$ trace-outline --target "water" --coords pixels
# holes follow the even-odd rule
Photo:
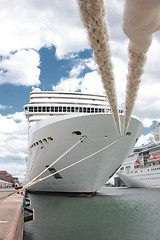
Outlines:
[[[35,220],[30,222],[25,222],[24,240],[160,240],[160,189],[144,189],[110,188],[102,187],[100,190],[98,195],[92,198],[80,198],[59,196],[43,195],[30,194],[32,206],[35,210]]]

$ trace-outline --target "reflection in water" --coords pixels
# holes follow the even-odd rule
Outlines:
[[[100,190],[98,195],[92,198],[81,198],[31,194],[30,197],[32,202],[32,206],[35,210],[35,221],[25,223],[24,240],[105,240],[136,240],[134,239],[143,240],[148,240],[155,239],[159,240],[160,232],[160,228],[159,224],[160,220],[160,207],[159,203],[160,197],[160,189],[144,189],[110,188],[103,187]]]

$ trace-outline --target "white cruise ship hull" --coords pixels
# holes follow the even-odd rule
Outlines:
[[[128,131],[130,134],[122,138],[119,137],[114,122],[112,114],[85,114],[76,114],[53,117],[37,122],[31,129],[29,133],[29,145],[35,145],[29,152],[27,171],[27,182],[29,182],[45,169],[78,141],[84,135],[87,137],[72,150],[56,163],[51,170],[58,171],[71,164],[98,151],[107,146],[110,146],[102,151],[90,157],[82,162],[67,169],[61,172],[57,175],[51,176],[45,180],[38,183],[28,188],[28,190],[36,192],[72,193],[94,193],[103,185],[107,182],[109,178],[129,154],[135,144],[136,140],[140,135],[143,127],[141,123],[132,117]],[[35,143],[52,136],[53,140],[45,142],[36,145]],[[47,170],[40,178],[51,174],[51,171]],[[123,123],[123,116],[120,117]],[[73,132],[79,132],[77,134]]]
[[[131,174],[131,172],[126,173],[128,172],[123,173],[121,172],[116,173],[118,174],[118,175],[127,186],[133,188],[159,188],[160,186],[160,167],[158,166],[148,166],[150,167],[145,167],[135,170],[134,169]]]

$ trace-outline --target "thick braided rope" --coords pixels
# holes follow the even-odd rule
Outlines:
[[[87,30],[90,45],[93,50],[93,55],[96,62],[98,66],[98,71],[101,76],[101,77],[106,94],[114,117],[118,132],[121,135],[120,119],[119,114],[117,100],[115,85],[114,75],[112,70],[113,68],[111,60],[111,53],[109,43],[109,35],[107,25],[105,19],[105,9],[103,0],[77,0],[78,2],[79,7],[82,21]]]
[[[124,134],[126,133],[129,123],[133,109],[137,96],[138,91],[141,80],[141,76],[143,73],[143,68],[146,61],[146,53],[136,53],[131,50],[128,51],[130,60],[128,64],[128,70],[127,81],[126,92],[125,107],[124,126]]]

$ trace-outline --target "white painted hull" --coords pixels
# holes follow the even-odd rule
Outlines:
[[[52,136],[55,140],[52,142],[44,143],[42,149],[40,145],[34,146],[29,154],[29,158],[27,170],[27,183],[35,177],[49,165],[59,157],[82,137],[71,132],[80,131],[82,135],[86,135],[86,138],[70,152],[54,165],[55,170],[59,170],[95,152],[112,143],[117,139],[120,139],[107,149],[72,167],[65,170],[59,173],[61,178],[57,179],[53,176],[45,180],[34,185],[29,188],[29,191],[75,193],[92,193],[94,192],[108,181],[109,177],[125,159],[133,148],[136,140],[139,137],[142,130],[142,124],[137,120],[132,118],[130,124],[128,131],[132,134],[123,138],[119,138],[114,122],[112,114],[74,114],[71,116],[66,115],[61,117],[51,118],[37,122],[36,126],[29,135],[29,143],[30,145],[39,140]],[[40,177],[50,175],[49,169]],[[121,116],[121,120],[123,121],[123,116]]]
[[[155,164],[155,166],[151,166],[145,167],[138,169],[132,171],[132,174],[129,170],[128,174],[127,172],[119,172],[117,173],[118,175],[127,186],[129,187],[138,188],[136,187],[149,188],[155,188],[160,187],[160,165],[156,166]]]

